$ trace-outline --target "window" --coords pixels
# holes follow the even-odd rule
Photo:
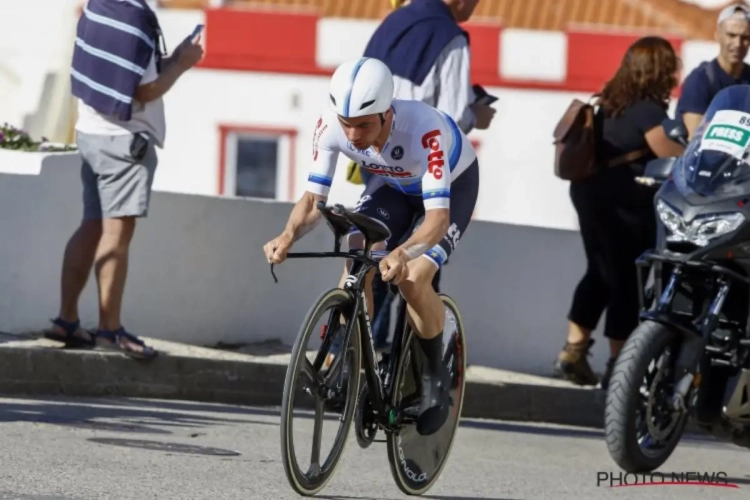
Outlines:
[[[223,146],[223,163],[220,175],[220,193],[229,196],[261,198],[287,201],[289,199],[288,186],[293,174],[293,131],[265,129],[233,128],[222,128]]]

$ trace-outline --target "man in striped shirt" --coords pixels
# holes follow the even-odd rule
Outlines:
[[[156,14],[144,0],[88,0],[79,19],[71,70],[72,94],[78,98],[78,118],[76,126],[76,142],[82,159],[83,221],[67,243],[62,267],[60,311],[46,337],[76,347],[105,347],[119,349],[136,358],[151,358],[157,353],[123,328],[120,313],[127,271],[129,246],[135,229],[136,219],[147,216],[152,184],[157,164],[156,147],[163,148],[166,132],[164,109],[162,97],[184,73],[195,65],[203,56],[199,30],[180,44],[169,58],[159,49],[163,42]],[[94,335],[81,328],[78,313],[78,300],[94,265],[99,293],[99,325]]]

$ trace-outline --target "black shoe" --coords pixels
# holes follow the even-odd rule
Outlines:
[[[422,381],[422,390],[420,402],[420,413],[417,420],[417,432],[421,435],[431,435],[437,432],[445,423],[448,417],[449,411],[449,396],[450,374],[444,366],[441,366],[440,374],[432,375],[426,367],[423,370]]]

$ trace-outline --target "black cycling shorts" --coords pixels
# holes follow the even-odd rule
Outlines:
[[[380,221],[388,227],[392,237],[386,241],[386,250],[391,251],[410,236],[410,230],[416,230],[415,222],[425,214],[421,195],[408,195],[383,183],[375,174],[369,181],[357,205],[353,211],[361,213]],[[478,195],[479,173],[478,161],[476,159],[450,186],[450,225],[447,233],[441,241],[422,255],[434,263],[438,268],[446,262],[471,221]]]

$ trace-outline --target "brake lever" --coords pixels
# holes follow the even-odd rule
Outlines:
[[[270,271],[275,283],[278,283],[278,280],[274,272],[274,265],[272,262],[270,265]]]

